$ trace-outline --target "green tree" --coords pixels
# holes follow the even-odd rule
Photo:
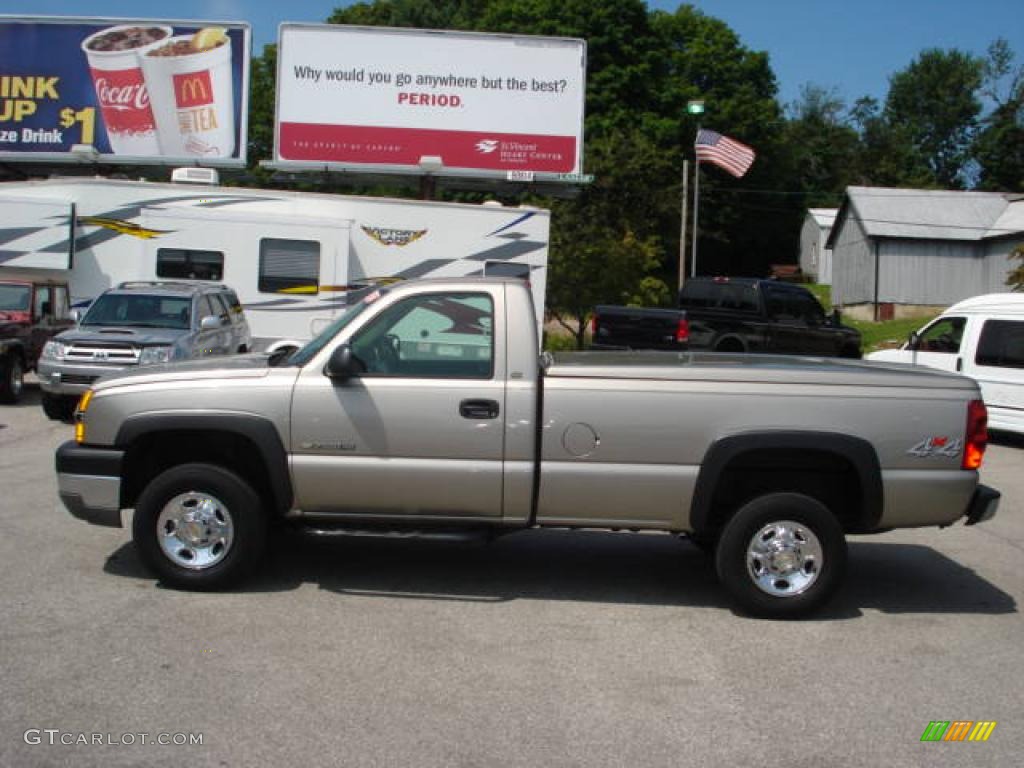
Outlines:
[[[273,155],[275,98],[276,82],[277,52],[276,44],[265,45],[262,56],[253,58],[250,69],[250,87],[247,158],[250,169],[265,183],[268,179],[259,169],[259,160],[270,159]]]
[[[590,141],[588,163],[596,178],[594,184],[586,188],[574,199],[554,202],[552,206],[552,236],[549,265],[547,299],[548,310],[561,325],[572,333],[579,348],[584,344],[587,319],[594,306],[601,303],[652,305],[667,303],[670,293],[665,281],[658,276],[663,255],[659,232],[650,222],[670,215],[658,209],[678,204],[674,200],[666,202],[660,188],[651,181],[672,172],[672,164],[641,131],[634,129],[615,132]]]
[[[784,155],[783,116],[777,100],[777,84],[767,53],[749,50],[728,25],[685,4],[671,14],[655,10],[651,15],[651,25],[658,37],[659,63],[654,119],[648,119],[649,131],[656,141],[676,149],[692,161],[697,119],[686,114],[687,100],[703,99],[707,110],[700,123],[747,144],[757,152],[757,160],[740,181],[713,166],[702,166],[698,236],[698,271],[702,273],[741,274],[765,274],[770,263],[793,260],[801,216],[796,199],[785,193],[792,188]],[[667,261],[663,271],[669,275],[678,249],[679,215],[674,216],[671,225],[662,225]],[[664,190],[678,201],[679,187],[662,181]]]
[[[905,69],[892,76],[885,106],[885,118],[890,129],[908,138],[915,151],[923,158],[932,176],[934,185],[947,188],[962,188],[968,180],[967,166],[972,142],[982,108],[979,92],[982,83],[983,61],[975,56],[956,50],[929,49],[924,51]]]
[[[983,70],[983,94],[995,105],[991,113],[982,120],[982,126],[974,144],[974,155],[979,167],[978,189],[1011,192],[1024,192],[1024,66],[1014,66],[1014,54],[1006,40],[999,38],[990,46]]]
[[[787,176],[794,189],[804,193],[801,199],[805,207],[836,206],[846,187],[857,178],[861,151],[860,137],[855,129],[850,125],[845,103],[837,94],[836,90],[809,83],[801,87],[800,98],[788,106],[788,118],[784,131],[784,146],[790,166]]]

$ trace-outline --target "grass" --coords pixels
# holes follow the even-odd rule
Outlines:
[[[881,349],[898,347],[907,341],[908,335],[913,331],[923,326],[930,318],[925,316],[913,318],[879,322],[866,322],[853,320],[848,318],[844,319],[844,323],[859,330],[862,335],[862,350],[864,354]]]
[[[939,312],[932,315],[911,318],[877,322],[855,320],[848,317],[843,317],[843,323],[859,330],[862,335],[862,350],[864,354],[881,349],[897,347],[903,344],[911,332],[921,327]],[[803,285],[816,296],[828,314],[832,311],[831,294],[831,286],[814,284]]]

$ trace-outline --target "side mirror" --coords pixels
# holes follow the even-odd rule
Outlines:
[[[842,323],[841,313],[838,308],[833,308],[830,320],[833,327],[837,328],[841,327]]]
[[[211,315],[202,318],[200,324],[200,330],[215,330],[221,328],[223,324],[221,318],[217,316]]]
[[[337,381],[345,381],[352,378],[356,378],[365,372],[365,366],[353,353],[349,344],[340,344],[332,353],[324,369],[325,376]]]
[[[914,331],[909,334],[908,338],[907,347],[909,350],[916,351],[919,349],[921,342],[921,338],[917,332]]]
[[[83,313],[80,309],[72,309],[69,314],[70,320],[76,324],[80,323]]]

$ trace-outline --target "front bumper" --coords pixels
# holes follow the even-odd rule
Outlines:
[[[102,365],[81,365],[47,361],[41,359],[37,365],[37,376],[42,390],[50,394],[65,395],[81,395],[100,377],[126,370],[128,366]]]
[[[1001,495],[998,491],[984,485],[979,485],[975,491],[966,513],[966,525],[972,525],[990,520],[996,515]]]
[[[58,448],[55,459],[58,482],[59,495],[64,505],[73,516],[94,524],[113,527],[121,527],[121,472],[125,452],[113,449],[80,446],[73,440],[64,443]]]

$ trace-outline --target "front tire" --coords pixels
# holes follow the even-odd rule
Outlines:
[[[24,365],[19,353],[13,352],[0,357],[0,403],[17,403],[20,399],[24,385]]]
[[[833,514],[820,502],[804,494],[784,492],[767,494],[753,499],[740,508],[723,529],[716,553],[716,568],[720,581],[743,610],[753,615],[767,618],[790,619],[806,616],[824,604],[838,588],[845,568],[847,551],[843,530]]]
[[[265,546],[267,527],[266,514],[259,497],[249,483],[233,472],[215,465],[194,463],[171,468],[151,480],[137,499],[133,524],[133,537],[142,560],[168,586],[189,590],[210,590],[224,588],[244,577],[258,562]]]

